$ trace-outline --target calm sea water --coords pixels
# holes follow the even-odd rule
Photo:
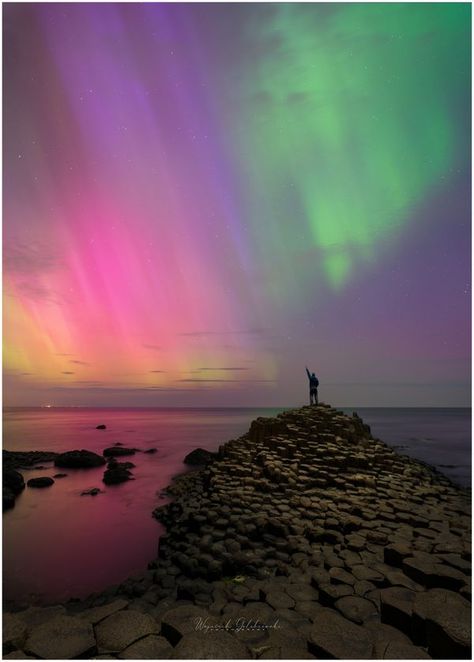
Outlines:
[[[103,467],[85,470],[64,470],[69,476],[57,480],[51,488],[40,490],[26,488],[18,498],[14,509],[5,513],[3,520],[3,555],[4,599],[7,603],[49,603],[87,595],[123,580],[146,567],[147,563],[156,557],[161,526],[151,515],[152,510],[163,501],[159,494],[171,481],[172,476],[187,469],[181,460],[193,449],[199,447],[215,450],[222,443],[246,432],[252,419],[276,414],[282,409],[148,409],[27,408],[4,410],[4,448],[10,450],[39,450],[60,451],[85,448],[99,453],[116,442],[144,450],[151,447],[158,448],[155,455],[139,453],[129,459],[135,463],[134,480],[117,486],[106,486],[102,483]],[[372,433],[405,453],[431,463],[462,485],[470,485],[470,409],[357,409],[363,419],[372,426]],[[24,471],[25,480],[38,475],[52,475],[59,470],[48,464],[43,468]],[[81,491],[98,486],[105,492],[95,497],[81,496]],[[106,430],[95,430],[100,423],[108,425]]]

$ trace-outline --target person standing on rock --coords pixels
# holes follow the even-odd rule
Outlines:
[[[306,372],[309,380],[310,396],[310,405],[314,404],[317,405],[318,403],[318,391],[317,389],[319,385],[319,381],[314,372],[311,374],[306,366]],[[312,402],[314,398],[314,403]]]

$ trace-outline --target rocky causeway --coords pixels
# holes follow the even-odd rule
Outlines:
[[[244,435],[221,446],[216,454],[200,450],[189,460],[199,468],[176,478],[168,490],[172,500],[152,513],[166,526],[166,534],[160,538],[159,555],[142,573],[85,600],[72,600],[65,604],[3,613],[3,659],[313,659],[469,659],[471,655],[471,496],[428,465],[402,455],[371,435],[370,429],[356,414],[348,416],[325,404],[286,411],[274,418],[257,418]],[[125,473],[131,467],[118,466],[114,456],[127,454],[111,451],[112,471]],[[11,457],[7,468],[11,473],[15,470]]]

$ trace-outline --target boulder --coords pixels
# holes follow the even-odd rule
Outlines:
[[[20,467],[31,467],[43,463],[53,461],[57,454],[58,453],[47,451],[13,451],[3,450],[2,456],[3,458],[3,469],[14,469]]]
[[[124,610],[115,613],[98,623],[95,628],[96,638],[98,647],[102,650],[112,652],[119,652],[125,649],[138,640],[151,634],[158,634],[159,627],[156,621],[149,615],[133,610]]]
[[[95,496],[102,492],[100,489],[100,488],[95,487],[88,490],[81,492],[81,495],[88,495]]]
[[[97,429],[106,429],[106,425],[104,424],[99,424],[101,425],[97,425],[96,428]]]
[[[31,654],[41,658],[51,659],[75,659],[81,657],[86,657],[94,654],[96,650],[96,645],[92,626],[79,618],[61,615],[33,628],[29,633],[24,649],[27,654]]]
[[[331,609],[322,609],[315,619],[308,640],[308,650],[318,658],[363,659],[372,659],[373,641],[370,631],[353,623]]]
[[[15,495],[7,488],[3,487],[2,490],[3,506],[3,511],[13,508],[15,504]]]
[[[62,478],[67,477],[68,474],[62,473],[58,473],[53,475],[53,478],[57,479],[61,479]]]
[[[157,453],[157,448],[150,448],[146,450],[143,452],[146,454],[153,454]]]
[[[211,462],[216,458],[218,454],[206,450],[201,448],[197,448],[192,451],[186,455],[184,459],[184,463],[190,465],[205,465]]]
[[[103,482],[108,485],[117,484],[133,479],[133,476],[128,468],[118,465],[108,469],[104,473],[103,478]]]
[[[15,470],[7,467],[3,471],[3,487],[8,489],[15,495],[19,494],[25,487],[25,483],[22,474]]]
[[[93,452],[86,450],[74,450],[59,454],[55,459],[54,464],[59,467],[70,468],[88,468],[100,466],[105,464],[105,459],[101,456]]]
[[[41,488],[48,487],[54,484],[54,479],[50,477],[35,477],[37,478],[32,478],[27,481],[28,487],[37,488]]]
[[[135,449],[118,446],[108,447],[108,448],[104,449],[103,453],[104,457],[115,457],[135,455],[136,451]]]
[[[113,457],[108,460],[107,464],[107,468],[110,469],[118,469],[116,468],[125,469],[131,469],[135,468],[135,464],[131,462],[119,462]]]
[[[173,648],[165,637],[153,634],[145,637],[137,641],[129,646],[117,656],[121,659],[171,659],[173,651]]]

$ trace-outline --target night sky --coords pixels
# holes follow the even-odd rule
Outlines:
[[[4,10],[4,397],[6,405],[291,406],[307,400],[306,364],[320,377],[320,399],[338,406],[461,406],[470,405],[470,4],[243,4],[234,5],[122,4],[3,4]]]

